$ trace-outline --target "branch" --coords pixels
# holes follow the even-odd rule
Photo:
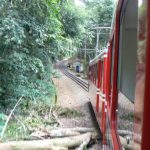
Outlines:
[[[13,109],[12,108],[11,112],[8,117],[5,124],[3,129],[1,133],[1,139],[2,139],[5,131],[8,123],[14,111],[21,101],[23,97],[21,97],[17,102]]]

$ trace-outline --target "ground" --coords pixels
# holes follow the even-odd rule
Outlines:
[[[55,84],[57,88],[57,94],[58,92],[57,99],[57,105],[65,108],[66,107],[72,109],[74,109],[84,114],[84,115],[77,118],[60,118],[61,126],[64,127],[94,127],[93,123],[91,120],[91,118],[88,106],[89,98],[89,93],[87,92],[83,89],[80,86],[60,72],[61,76],[62,77],[53,79]]]
[[[90,114],[90,109],[89,111],[88,103],[92,97],[94,98],[92,92],[88,93],[77,84],[69,78],[62,73],[60,72],[61,77],[59,78],[54,78],[53,80],[57,88],[57,105],[62,107],[76,110],[78,112],[80,112],[85,115],[76,117],[58,117],[60,123],[61,121],[60,127],[65,127],[63,128],[70,127],[95,127],[95,125]],[[128,100],[124,95],[120,93],[119,96],[119,108],[118,106],[119,111],[118,115],[119,115],[118,119],[119,123],[118,124],[119,129],[123,130],[127,130],[132,132],[133,126],[133,103]],[[91,149],[94,150],[100,150],[101,148],[100,146],[96,145],[96,146]],[[95,92],[90,85],[90,92],[91,90]]]
[[[83,113],[83,116],[76,117],[72,118],[67,117],[65,118],[59,118],[60,123],[61,122],[60,126],[65,128],[68,127],[90,127],[95,128],[95,122],[93,122],[93,118],[92,118],[88,104],[90,95],[89,94],[88,92],[87,92],[83,89],[77,84],[69,78],[62,73],[60,71],[61,77],[59,78],[54,78],[53,80],[57,88],[57,105],[66,108],[66,107],[72,109],[73,109],[79,112]],[[100,150],[102,149],[101,145],[97,144],[95,144],[89,149],[94,150]]]

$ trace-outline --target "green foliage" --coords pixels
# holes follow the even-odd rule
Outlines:
[[[30,136],[32,132],[36,129],[37,130],[39,130],[40,127],[49,126],[58,126],[56,119],[51,116],[49,116],[51,106],[50,102],[49,105],[42,101],[30,101],[29,99],[28,103],[28,107],[25,107],[24,104],[25,103],[21,104],[21,106],[10,119],[10,120],[7,126],[4,136],[2,140],[4,141],[17,140],[28,140],[32,139],[32,140],[34,139]]]
[[[65,32],[65,34],[66,36],[75,37],[79,35],[81,30],[80,29],[81,24],[84,22],[83,18],[80,14],[79,16],[79,11],[75,6],[75,5],[70,2],[68,5],[68,3],[63,5],[61,10],[62,14],[62,21]]]
[[[54,71],[52,65],[58,59],[62,59],[65,57],[69,57],[75,54],[78,48],[83,48],[85,40],[88,42],[87,46],[94,45],[94,32],[90,29],[96,24],[106,25],[110,26],[112,14],[112,5],[111,0],[101,0],[99,1],[95,0],[86,2],[86,7],[82,8],[76,6],[72,0],[62,1],[64,0],[0,0],[0,54],[1,52],[0,61],[0,109],[8,113],[9,111],[15,104],[18,99],[23,96],[23,101],[15,111],[15,115],[11,117],[4,136],[4,140],[17,140],[29,138],[30,132],[29,127],[33,128],[41,126],[58,126],[59,124],[56,118],[52,117],[51,113],[56,112],[59,117],[79,117],[84,115],[83,113],[75,110],[71,110],[67,108],[51,108],[57,102],[56,90],[52,81],[52,77],[59,77],[60,75]],[[4,113],[0,113],[0,132],[2,131],[7,117]],[[85,59],[84,65],[87,66],[87,62]]]
[[[53,93],[55,93],[55,89],[51,80],[52,72],[52,61],[57,58],[57,54],[53,55],[51,54],[57,51],[57,47],[53,43],[60,37],[62,33],[61,28],[61,24],[58,17],[59,9],[57,10],[59,6],[59,1],[55,0],[51,1],[47,0],[33,0],[32,2],[29,0],[24,1],[16,0],[12,1],[8,1],[2,0],[0,10],[2,12],[0,15],[0,39],[1,41],[0,45],[1,57],[4,61],[0,62],[0,72],[1,70],[0,83],[1,87],[0,94],[0,104],[7,107],[13,107],[14,102],[21,96],[23,96],[27,99],[47,100],[53,97]]]
[[[100,26],[111,27],[111,25],[113,14],[114,4],[113,0],[86,0],[86,3],[85,1],[87,8],[86,6],[86,11],[87,11],[89,18],[87,19],[91,21],[88,22],[89,28],[92,28]],[[101,33],[106,33],[104,34],[100,34],[100,40],[99,44],[100,48],[106,47],[106,45],[108,41],[109,34],[109,30],[102,30]],[[88,47],[91,48],[95,48],[96,44],[96,36],[94,36],[94,38],[92,40],[91,44],[88,44]],[[96,31],[95,29],[94,31]]]
[[[61,8],[61,21],[63,26],[64,32],[63,36],[66,38],[66,43],[63,43],[67,46],[65,46],[68,52],[66,56],[74,54],[76,51],[77,53],[77,49],[81,47],[81,48],[83,47],[85,38],[87,38],[90,43],[93,36],[93,32],[89,30],[89,19],[88,14],[85,8],[81,8],[76,6],[74,2],[75,1],[69,0],[66,2],[64,2]],[[65,53],[66,55],[66,50]]]
[[[122,116],[120,116],[121,119],[126,120],[133,121],[134,117],[134,113],[132,112],[128,112],[130,113],[122,114]]]
[[[27,129],[26,131],[26,127],[21,124],[21,123],[16,120],[11,120],[7,127],[7,129],[4,135],[3,140],[3,141],[16,140],[29,139],[30,135],[30,133]]]
[[[77,7],[72,0],[65,1],[55,0],[27,0],[23,1],[19,0],[0,0],[0,50],[1,54],[0,61],[0,105],[11,108],[16,101],[19,97],[24,96],[24,103],[27,103],[29,99],[32,100],[48,101],[49,100],[53,101],[55,93],[55,88],[53,84],[51,79],[53,75],[53,70],[52,65],[55,60],[60,59],[71,56],[77,52],[77,48],[83,48],[85,39],[86,39],[88,43],[92,42],[93,33],[90,29],[92,25],[101,22],[104,24],[108,19],[110,24],[111,10],[111,5],[109,4],[110,0],[101,0],[101,3],[94,0],[99,5],[92,6],[90,1],[88,2],[86,7],[84,8]],[[106,4],[108,6],[105,8]]]
[[[91,26],[99,25],[100,26],[111,26],[112,17],[113,13],[113,9],[114,5],[113,0],[86,0],[86,3],[89,15],[91,19],[89,20],[91,20],[90,24],[91,22]]]
[[[4,141],[21,140],[30,140],[35,138],[31,137],[31,133],[36,132],[34,131],[39,131],[39,129],[45,129],[48,131],[50,128],[57,127],[60,125],[57,118],[56,116],[60,118],[65,118],[80,117],[84,117],[84,115],[82,112],[75,110],[70,109],[68,108],[64,108],[56,106],[49,105],[44,102],[40,101],[29,101],[29,106],[28,108],[24,107],[20,108],[19,113],[15,113],[15,115],[12,115],[6,129],[4,136],[2,140]],[[2,117],[4,121],[7,119],[7,116],[0,114],[0,121]],[[56,114],[57,115],[55,116],[54,114]]]
[[[60,72],[56,71],[58,70],[53,70],[53,77],[56,78],[60,78],[61,76]]]

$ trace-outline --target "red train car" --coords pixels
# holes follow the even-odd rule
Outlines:
[[[150,62],[150,0],[118,0],[116,7],[115,15],[112,29],[109,40],[108,48],[104,50],[94,59],[90,62],[89,67],[90,93],[91,92],[95,91],[95,97],[91,97],[91,101],[101,130],[103,135],[103,145],[104,149],[111,149],[118,150],[123,149],[122,140],[119,131],[124,126],[123,131],[128,131],[129,127],[126,122],[130,119],[130,116],[132,116],[132,126],[131,139],[128,145],[128,149],[140,149],[144,150],[149,149],[150,137],[149,129],[150,125],[150,117],[149,113],[150,109],[150,100],[149,102],[150,94],[150,70],[149,66]],[[120,126],[121,117],[120,114],[123,109],[128,115],[124,122],[122,122]],[[126,105],[127,107],[126,109],[121,105]],[[125,100],[128,105],[124,104]]]

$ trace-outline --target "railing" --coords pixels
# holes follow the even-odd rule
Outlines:
[[[80,79],[66,70],[68,69],[63,65],[59,65],[59,69],[68,77],[78,84],[80,86],[86,91],[89,92],[89,82],[87,83],[84,81]]]

